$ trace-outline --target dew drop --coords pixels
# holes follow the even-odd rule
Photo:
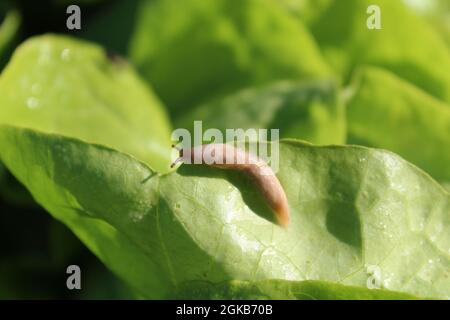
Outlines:
[[[66,48],[62,50],[61,54],[61,58],[62,60],[67,62],[71,60],[71,53],[70,49]]]
[[[27,107],[30,109],[35,109],[39,107],[39,100],[37,98],[33,97],[29,97],[26,102]]]
[[[144,216],[145,215],[139,212],[131,212],[129,215],[132,221],[136,223],[137,222],[141,221],[143,218]]]

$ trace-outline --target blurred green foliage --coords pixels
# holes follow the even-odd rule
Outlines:
[[[355,75],[353,84],[354,96],[349,100],[347,111],[349,142],[360,144],[386,148],[400,154],[422,168],[426,168],[429,173],[440,181],[450,181],[450,149],[444,146],[450,146],[450,109],[448,105],[437,99],[386,70],[373,67],[367,67],[359,70]]]
[[[17,40],[21,18],[21,17],[18,11],[10,9],[3,2],[0,6],[0,70],[4,67],[11,53],[12,53],[13,47]]]
[[[219,0],[213,1],[189,0],[185,1],[144,1],[138,12],[137,20],[130,47],[130,57],[146,79],[151,83],[168,107],[174,118],[189,111],[192,107],[211,98],[228,93],[242,87],[265,84],[271,81],[282,79],[307,79],[324,77],[331,74],[314,41],[300,21],[293,18],[280,8],[277,4],[270,1],[247,0],[235,1]],[[172,74],[173,70],[180,70],[175,83]]]
[[[405,8],[401,1],[383,0],[376,1],[381,11],[382,30],[369,30],[366,25],[367,18],[366,9],[374,1],[366,0],[346,0],[344,1],[334,1],[322,14],[318,19],[311,23],[311,30],[318,42],[326,59],[344,78],[348,79],[356,67],[365,64],[375,65],[388,69],[406,80],[445,101],[450,103],[450,58],[448,48],[437,33],[423,21]]]
[[[250,129],[263,129],[281,128],[281,138],[299,138],[318,144],[343,144],[346,140],[345,111],[344,106],[339,96],[339,87],[334,81],[320,81],[300,83],[285,81],[258,88],[244,89],[223,98],[199,106],[175,121],[176,127],[187,128],[193,133],[193,125],[195,120],[202,119],[203,131],[214,127],[222,132],[224,137],[231,123],[237,128]]]

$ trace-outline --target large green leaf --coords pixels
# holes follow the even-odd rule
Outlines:
[[[46,35],[29,40],[18,48],[0,78],[0,123],[6,123],[74,137],[90,142],[103,144],[128,153],[147,163],[158,172],[168,171],[170,160],[170,128],[165,112],[157,99],[126,62],[116,58],[109,58],[101,48],[93,44],[60,36]]]
[[[322,59],[313,39],[304,28],[301,23],[270,0],[243,0],[239,1],[217,0],[187,0],[181,1],[159,0],[147,0],[139,7],[135,33],[132,36],[130,54],[132,59],[171,110],[174,117],[210,98],[231,92],[239,88],[266,83],[279,79],[290,79],[313,78],[329,75],[328,68]]]
[[[203,130],[214,128],[221,130],[225,136],[226,129],[231,128],[255,129],[264,128],[273,128],[280,129],[280,137],[298,138],[318,144],[343,144],[346,139],[344,105],[339,101],[337,85],[331,81],[317,81],[315,82],[282,82],[256,89],[245,89],[219,100],[202,105],[196,108],[191,112],[177,121],[177,126],[191,129],[195,120],[202,120]]]
[[[432,28],[405,7],[400,0],[347,0],[343,1],[335,0],[312,25],[311,29],[327,60],[340,73],[347,79],[355,67],[364,64],[371,64],[388,69],[396,74],[444,101],[450,102],[450,51],[446,44]],[[379,5],[381,12],[381,30],[369,30],[366,23],[369,16],[366,12],[369,5]]]
[[[287,194],[293,221],[287,231],[266,220],[267,207],[249,180],[238,172],[216,169],[205,166],[183,166],[176,172],[161,176],[128,155],[103,147],[69,138],[3,125],[0,130],[1,159],[20,181],[26,185],[38,202],[56,217],[65,223],[111,268],[147,297],[160,298],[169,296],[188,281],[202,280],[210,282],[275,279],[298,281],[318,280],[360,287],[366,287],[369,271],[378,267],[382,288],[423,297],[450,298],[450,195],[423,172],[391,153],[379,150],[353,146],[318,147],[294,141],[285,141],[280,144],[280,170],[277,174]]]
[[[348,120],[349,142],[389,149],[399,154],[428,172],[439,181],[450,181],[450,106],[436,99],[425,92],[399,78],[390,72],[374,67],[360,69],[356,75],[351,88],[355,93],[348,103],[347,116]]]

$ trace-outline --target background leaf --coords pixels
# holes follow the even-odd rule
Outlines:
[[[442,100],[450,103],[450,72],[450,52],[445,42],[421,19],[413,14],[398,0],[379,0],[375,2],[368,0],[348,0],[344,1],[333,1],[317,20],[311,23],[311,30],[322,50],[327,62],[345,79],[349,79],[353,70],[364,63],[379,66],[389,70],[404,79]],[[371,3],[380,6],[382,29],[378,30],[371,30],[367,28],[366,21],[369,16],[366,11]]]
[[[227,128],[258,129],[280,129],[280,137],[288,137],[301,139],[320,144],[342,144],[346,142],[345,113],[344,107],[338,96],[338,86],[332,81],[317,81],[313,82],[279,82],[260,88],[251,88],[242,90],[218,100],[199,106],[176,122],[178,128],[189,128],[193,134],[193,125],[195,120],[201,119],[204,132],[209,128],[219,129],[225,137]]]
[[[349,136],[349,143],[362,144],[392,150],[425,170],[440,181],[450,181],[450,117],[450,106],[436,99],[420,89],[408,83],[389,72],[376,67],[367,67],[360,70],[355,77],[351,88],[355,93],[348,103],[347,113]]]
[[[245,0],[234,2],[223,0],[212,1],[204,0],[188,0],[179,2],[155,0],[143,2],[139,8],[135,31],[130,44],[130,53],[131,59],[167,105],[174,119],[191,108],[208,100],[244,87],[265,84],[274,80],[316,78],[329,75],[329,70],[322,58],[313,39],[305,29],[300,21],[293,18],[273,2],[264,0]]]
[[[124,61],[117,58],[108,58],[104,51],[96,45],[66,37],[48,35],[30,39],[20,46],[0,77],[0,90],[5,93],[0,96],[0,123],[12,124],[79,138],[91,142],[103,144],[131,154],[148,164],[157,171],[164,172],[168,171],[170,162],[170,125],[161,104],[146,85],[142,83],[130,66]]]

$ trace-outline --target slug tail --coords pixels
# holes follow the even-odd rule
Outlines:
[[[279,206],[274,210],[275,212],[276,218],[278,225],[286,229],[288,228],[290,222],[290,218],[289,211],[287,204],[283,204]]]

